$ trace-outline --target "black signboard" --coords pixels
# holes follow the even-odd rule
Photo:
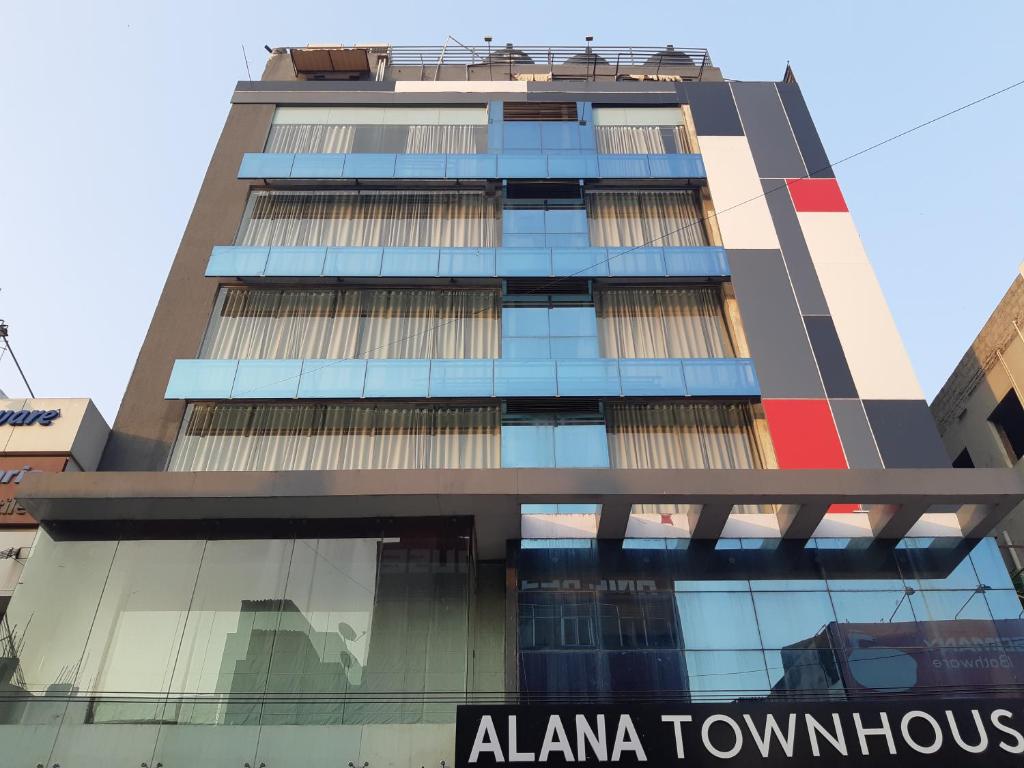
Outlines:
[[[455,768],[541,768],[601,768],[678,765],[684,768],[727,765],[732,768],[824,766],[920,767],[951,766],[1024,766],[1024,699],[950,700],[935,699],[869,700],[802,703],[765,702],[702,704],[547,706],[543,705],[491,706],[466,705],[458,707]]]

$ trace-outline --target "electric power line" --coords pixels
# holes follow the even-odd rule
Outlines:
[[[627,247],[604,259],[568,275],[561,276],[520,295],[542,294],[549,288],[571,278],[586,274],[595,268],[634,251],[647,247],[672,235],[695,227],[745,205],[767,197],[771,193],[786,188],[787,181],[752,197],[697,219],[687,224],[637,245]],[[1024,79],[991,92],[937,116],[915,125],[903,131],[796,178],[803,179],[812,178],[820,173],[879,148],[928,126],[1023,85]],[[274,381],[262,384],[238,394],[243,396],[264,388],[272,387],[323,370],[339,363],[359,359],[363,356],[418,337],[473,316],[490,311],[489,307],[442,322],[420,331],[356,353],[350,357],[334,359],[318,367]]]

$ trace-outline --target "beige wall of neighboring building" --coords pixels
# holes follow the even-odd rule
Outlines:
[[[1012,390],[1024,405],[1024,264],[1010,287],[931,405],[944,445],[951,459],[955,459],[966,449],[975,467],[984,468],[1013,467],[1024,476],[1024,458],[1016,459],[998,427],[989,419],[994,410]],[[999,533],[1000,542],[1009,565],[1017,571],[1024,567],[1024,503],[1008,517]]]

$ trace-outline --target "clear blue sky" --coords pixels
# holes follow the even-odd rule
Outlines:
[[[491,33],[496,43],[571,44],[592,33],[598,44],[665,44],[706,47],[728,78],[777,81],[791,60],[827,149],[834,160],[1024,76],[1020,44],[1024,3],[774,2],[575,2],[455,3],[438,0],[360,2],[194,2],[174,2],[6,3],[0,15],[3,187],[0,203],[0,316],[11,325],[11,340],[38,396],[91,396],[112,422],[227,111],[234,82],[246,78],[241,46],[246,46],[255,78],[266,60],[262,45],[298,45],[310,42],[440,44],[448,33],[469,44]],[[936,392],[1007,288],[1022,258],[1024,153],[1021,146],[1024,87],[837,168],[838,177],[928,398]],[[17,397],[25,392],[9,359],[0,360],[0,388]]]

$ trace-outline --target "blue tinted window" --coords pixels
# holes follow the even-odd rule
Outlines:
[[[438,274],[442,276],[493,276],[495,272],[495,249],[449,248],[442,248],[440,252],[440,262]]]
[[[667,275],[676,276],[728,276],[730,273],[724,249],[715,247],[696,247],[692,248],[676,247],[668,247],[664,249]]]
[[[382,260],[382,248],[328,248],[323,274],[327,276],[376,276],[380,275]]]
[[[650,168],[650,175],[655,178],[701,178],[706,175],[703,165],[699,157],[695,155],[679,154],[663,154],[659,155],[649,155],[648,160]]]
[[[620,249],[609,249],[608,262],[609,273],[614,276],[622,275],[655,276],[665,275],[666,271],[662,249],[655,248]]]
[[[764,592],[753,594],[763,647],[779,649],[814,637],[836,618],[828,592],[782,592],[776,593]]]
[[[232,398],[292,398],[296,395],[302,368],[302,360],[243,360],[239,362],[231,394]]]
[[[547,236],[542,233],[536,233],[532,234],[528,233],[523,234],[505,233],[503,235],[502,242],[504,246],[516,248],[547,248]]]
[[[206,272],[206,276],[245,276],[262,274],[269,256],[269,248],[230,246],[218,246],[213,248]]]
[[[318,360],[303,360],[301,377],[298,389],[298,398],[358,398],[362,396],[366,364],[364,360]]]
[[[548,246],[554,248],[587,248],[589,245],[589,235],[584,234],[562,233],[548,233],[545,237],[545,241]]]
[[[596,312],[594,307],[565,307],[563,308],[550,308],[549,313],[550,336],[596,336],[597,332]]]
[[[498,175],[502,178],[547,178],[547,158],[543,155],[513,155],[506,154],[498,156]]]
[[[908,595],[902,590],[896,591],[838,591],[832,594],[832,600],[838,621],[850,623],[872,623],[911,622],[915,620]]]
[[[1013,589],[1008,571],[1000,553],[995,538],[986,538],[979,541],[971,553],[970,558],[973,564],[980,583],[996,589]]]
[[[291,154],[257,153],[246,153],[243,157],[237,178],[245,179],[276,178],[288,178],[290,174],[295,155]]]
[[[501,429],[501,467],[555,467],[554,427],[550,425],[504,425]]]
[[[558,392],[560,396],[618,396],[620,392],[617,360],[569,360],[558,363]]]
[[[424,360],[370,360],[367,364],[365,397],[426,397],[428,393],[428,385],[430,361]]]
[[[327,249],[315,247],[295,247],[283,248],[275,247],[271,249],[265,273],[269,276],[318,276],[322,275]]]
[[[550,360],[498,360],[494,362],[495,370],[495,396],[555,396],[556,392],[555,362]]]
[[[693,396],[728,395],[739,396],[759,394],[759,387],[752,361],[744,359],[704,360],[690,359],[683,361],[684,376],[688,393]]]
[[[597,253],[591,248],[582,247],[580,248],[555,248],[552,252],[552,263],[554,275],[563,276],[602,276],[608,274],[608,265],[603,251],[599,249]],[[570,235],[566,237],[580,237],[578,236]]]
[[[760,651],[685,651],[685,658],[689,692],[695,701],[708,701],[717,702],[722,700],[722,691],[743,692],[749,695],[765,694],[769,691],[770,685],[765,666],[764,654]],[[706,690],[707,698],[701,696]]]
[[[392,154],[351,154],[346,157],[344,172],[344,178],[393,178],[395,174],[396,155]]]
[[[504,209],[503,214],[503,233],[545,233],[545,214],[544,210],[528,209]]]
[[[647,177],[651,174],[646,155],[599,155],[598,162],[601,177],[608,178],[622,178]]]
[[[550,354],[553,359],[587,359],[600,357],[597,337],[552,337],[550,341]]]
[[[579,124],[576,122],[562,121],[541,122],[541,145],[545,150],[558,149],[579,149],[580,145]]]
[[[473,396],[490,397],[493,390],[493,363],[489,360],[433,360],[431,364],[430,379],[430,397],[468,397]]]
[[[599,174],[597,159],[595,155],[578,155],[567,154],[563,155],[548,155],[548,168],[549,176],[553,178],[584,179],[597,178]]]
[[[1020,619],[1024,613],[1024,607],[1019,596],[1014,589],[998,589],[986,592],[985,597],[992,616],[995,620]]]
[[[675,361],[630,359],[619,359],[619,367],[623,396],[685,396],[686,390],[683,381],[681,365]]]
[[[176,360],[174,365],[165,394],[166,399],[183,399],[226,398],[230,396],[238,362],[234,360]]]
[[[502,336],[517,337],[543,337],[549,335],[549,310],[545,308],[525,308],[505,307],[502,311]]]
[[[524,121],[518,121],[503,124],[503,149],[513,149],[541,150],[541,126],[540,122]]]
[[[549,233],[570,233],[585,234],[589,233],[586,211],[581,209],[562,209],[543,211],[545,231]]]
[[[756,649],[761,647],[752,599],[749,592],[719,592],[705,591],[690,593],[676,593],[676,600],[681,628],[683,646],[689,649]]]
[[[497,178],[497,159],[495,155],[448,155],[446,166],[446,178]]]
[[[431,248],[386,248],[383,254],[382,275],[389,276],[433,276],[437,274],[439,259],[439,249]]]
[[[446,162],[446,156],[442,154],[399,154],[396,161],[395,176],[401,178],[431,178],[438,179],[445,178]]]
[[[548,338],[522,337],[502,337],[501,358],[510,359],[531,359],[552,357],[550,343]]]
[[[551,274],[551,254],[547,248],[506,248],[497,249],[497,275],[502,276],[547,276]]]
[[[291,169],[290,178],[341,178],[343,173],[346,158],[345,154],[297,154]]]
[[[609,459],[606,430],[604,424],[584,424],[580,425],[559,425],[554,428],[555,467],[600,468],[609,467]]]

